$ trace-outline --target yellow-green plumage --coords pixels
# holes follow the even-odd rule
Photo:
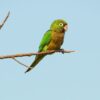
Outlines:
[[[64,34],[67,28],[67,24],[64,20],[58,19],[59,20],[55,20],[51,25],[50,30],[47,31],[44,35],[40,44],[39,48],[39,52],[50,50],[56,50],[60,49],[62,44],[63,44],[64,36]],[[42,54],[44,55],[38,55],[36,56],[34,61],[31,65],[27,70],[26,72],[27,72],[34,68],[46,55],[47,54]]]
[[[48,45],[48,49],[46,50],[53,50],[60,49],[61,46],[63,42],[64,38],[64,33],[60,32],[62,33],[54,32],[53,30],[51,37],[52,38],[49,44]]]

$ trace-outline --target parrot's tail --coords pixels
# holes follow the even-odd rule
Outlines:
[[[33,69],[35,66],[47,55],[37,55],[35,59],[35,60],[25,72],[26,73]]]

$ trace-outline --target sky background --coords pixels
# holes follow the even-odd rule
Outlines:
[[[0,60],[0,100],[100,100],[100,0],[44,0],[0,0],[0,23],[10,10],[11,13],[9,18],[3,27],[0,31],[0,55],[12,54],[30,52],[37,51],[39,43],[43,35],[49,28],[53,20],[61,18],[65,20],[69,23],[69,30],[66,32],[64,44],[63,44],[62,48],[67,49],[74,50],[78,50],[79,52],[68,54],[54,54],[43,59],[30,73],[24,74],[25,68],[14,61],[10,59]],[[28,65],[32,63],[34,56],[30,57],[23,57],[18,59]]]

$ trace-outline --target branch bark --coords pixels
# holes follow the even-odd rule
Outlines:
[[[27,68],[29,67],[29,66],[21,62],[15,58],[12,58],[14,61],[23,66]]]
[[[7,20],[10,14],[10,10],[7,15],[3,21],[0,25],[0,29],[1,29]]]
[[[28,56],[37,55],[50,54],[59,52],[64,53],[68,53],[77,52],[73,50],[49,50],[51,51],[42,52],[38,52],[34,53],[36,52],[28,53],[23,53],[10,55],[1,55],[0,58],[1,59],[14,58],[19,57],[23,57]]]

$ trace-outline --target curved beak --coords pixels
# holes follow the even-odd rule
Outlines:
[[[69,30],[68,29],[68,25],[65,25],[64,28],[65,31]]]

